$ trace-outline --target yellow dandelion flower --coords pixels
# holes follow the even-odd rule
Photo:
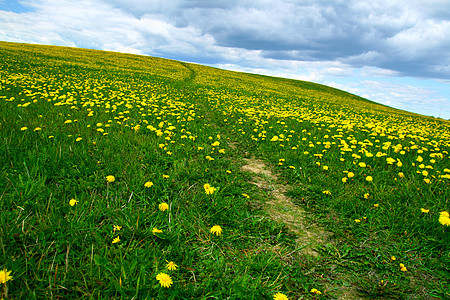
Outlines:
[[[341,179],[343,183],[346,183],[348,179],[347,177],[344,177]]]
[[[37,127],[33,130],[36,131],[40,131],[43,129],[41,127]]]
[[[365,193],[364,195],[364,199],[369,199],[370,195],[369,193]]]
[[[122,228],[122,226],[117,225],[113,225],[113,232],[117,231],[115,230],[120,231]]]
[[[210,229],[210,233],[215,234],[217,236],[221,235],[222,231],[222,229],[219,225],[215,225]]]
[[[331,195],[331,192],[327,190],[326,190],[322,192],[323,194],[327,195]]]
[[[163,231],[155,227],[152,229],[152,233],[154,234],[158,233],[162,233]]]
[[[366,179],[366,181],[370,182],[373,181],[373,177],[371,176],[367,176]]]
[[[285,294],[281,293],[278,293],[274,295],[273,300],[289,300],[289,299]]]
[[[147,182],[143,185],[147,188],[149,188],[153,186],[153,182],[149,181]]]
[[[359,165],[361,168],[365,168],[366,166],[367,165],[363,162],[360,162]]]
[[[350,178],[354,177],[356,175],[352,172],[348,172],[347,177]]]
[[[440,213],[439,221],[442,225],[446,226],[450,226],[450,220],[449,213],[445,211],[443,211],[441,212]]]
[[[325,171],[326,171],[330,168],[329,167],[325,165],[321,168]]]
[[[362,222],[360,221],[362,220],[358,219],[353,220],[357,223]]]
[[[227,170],[226,173],[231,174],[233,172],[231,170]]]
[[[245,198],[249,198],[251,197],[247,194],[243,193],[242,196],[244,196]]]
[[[167,175],[164,175],[166,174],[162,175],[164,179],[167,179],[171,176]]]
[[[214,193],[216,190],[217,189],[211,186],[209,185],[211,184],[206,183],[205,185],[204,183],[204,187],[205,193],[209,195]]]
[[[407,270],[407,268],[403,265],[405,264],[400,263],[399,265],[401,269],[401,271],[406,272]]]
[[[398,175],[400,178],[404,178],[404,173],[403,172],[399,172]]]
[[[0,284],[4,284],[8,281],[12,280],[14,278],[9,274],[13,271],[9,271],[5,268],[2,270],[0,270]]]
[[[169,209],[169,205],[165,202],[161,203],[159,205],[159,210],[161,211],[165,211]]]
[[[70,199],[69,202],[70,207],[71,206],[75,206],[79,201],[75,199]]]
[[[27,130],[28,128],[24,126],[23,128],[22,126],[20,130],[23,131]]]
[[[170,262],[166,260],[167,264],[166,266],[168,270],[172,271],[177,269],[178,267],[179,266],[172,261],[170,261]]]
[[[317,295],[321,295],[322,293],[318,290],[314,288],[313,289],[312,288],[310,292],[316,294]]]
[[[76,142],[78,142],[82,140],[81,136],[80,138],[79,136],[77,139],[76,137]]]
[[[114,238],[112,242],[113,244],[116,243],[120,242],[120,237],[118,236],[115,238]]]
[[[216,147],[218,147],[220,144],[220,142],[216,141],[215,142],[211,144],[211,146]]]
[[[113,175],[110,175],[106,176],[107,183],[108,182],[114,182],[115,181],[115,177]]]
[[[393,261],[397,260],[396,259],[396,257],[395,256],[391,256],[390,260],[391,259]]]
[[[379,204],[374,204],[375,209],[376,208],[379,207]]]
[[[169,288],[170,288],[173,283],[172,279],[171,279],[170,275],[169,275],[165,273],[159,273],[156,277],[157,281],[158,280],[162,287]]]
[[[421,212],[424,213],[429,213],[429,209],[427,209],[421,208]]]

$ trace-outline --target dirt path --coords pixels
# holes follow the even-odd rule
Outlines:
[[[245,163],[241,168],[243,171],[247,171],[255,174],[251,182],[262,189],[270,192],[271,196],[263,205],[271,218],[278,222],[282,222],[288,226],[289,230],[297,236],[296,241],[297,247],[301,255],[306,255],[316,257],[320,256],[315,249],[319,246],[324,245],[329,239],[332,234],[317,225],[310,222],[306,217],[307,213],[299,206],[295,205],[289,197],[284,194],[289,190],[289,186],[280,184],[277,177],[262,160],[254,159],[244,159]],[[344,286],[337,286],[330,284],[328,289],[337,291],[338,299],[362,299],[357,294],[356,289],[350,285]],[[348,281],[340,274],[336,274],[341,281]]]

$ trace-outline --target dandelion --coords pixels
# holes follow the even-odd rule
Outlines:
[[[220,142],[216,141],[215,142],[211,144],[211,146],[216,147],[218,147],[220,144]]]
[[[367,165],[363,162],[360,162],[359,165],[361,168],[365,168],[366,166]]]
[[[217,236],[221,235],[222,231],[222,229],[219,225],[215,225],[210,229],[210,233],[215,234]]]
[[[143,185],[147,188],[149,188],[153,186],[153,182],[149,181],[147,182]]]
[[[289,166],[290,169],[295,169],[295,166]]]
[[[244,196],[245,198],[249,198],[251,197],[247,194],[243,193],[242,196]]]
[[[155,227],[152,229],[152,233],[154,234],[158,233],[162,233],[163,231]]]
[[[390,260],[391,259],[393,261],[397,260],[396,259],[396,257],[395,256],[391,256]]]
[[[162,287],[169,288],[170,288],[173,283],[172,279],[171,279],[170,275],[169,275],[165,273],[159,273],[156,277],[157,281],[158,280]]]
[[[79,136],[77,139],[76,137],[76,142],[78,142],[82,140],[81,136],[80,138]]]
[[[325,165],[321,168],[325,171],[326,171],[330,168],[329,167]]]
[[[231,174],[233,172],[231,170],[227,170],[226,173]]]
[[[316,294],[317,295],[321,295],[322,293],[318,290],[314,288],[313,289],[312,288],[310,292]]]
[[[354,221],[357,223],[361,222],[361,219],[355,219]]]
[[[220,148],[219,153],[224,154],[225,154],[225,149],[221,149]]]
[[[165,179],[167,179],[171,176],[165,174],[161,176]]]
[[[419,155],[416,160],[418,162],[423,162],[423,158]]]
[[[107,183],[108,182],[114,182],[115,181],[115,177],[113,175],[110,175],[106,176]]]
[[[364,195],[364,199],[369,199],[370,195],[369,193],[365,193]]]
[[[23,131],[27,130],[28,128],[24,126],[23,128],[22,126],[20,130]]]
[[[117,231],[115,230],[120,231],[122,228],[122,226],[117,225],[113,225],[113,232]]]
[[[11,280],[14,278],[9,274],[13,271],[9,271],[5,268],[2,270],[0,270],[0,284],[6,284],[6,282]]]
[[[389,157],[387,158],[386,159],[387,164],[391,164],[392,165],[395,161],[396,163],[396,160],[392,158]]]
[[[366,179],[366,181],[370,182],[373,181],[373,177],[371,176],[367,176]]]
[[[165,202],[161,203],[159,205],[159,210],[162,211],[167,211],[165,210],[169,209],[169,205]]]
[[[279,137],[278,139],[278,136],[273,136],[270,141],[275,142],[273,141],[278,141]]]
[[[421,212],[424,213],[429,213],[429,209],[427,209],[421,208]]]
[[[374,204],[374,207],[377,208],[379,207],[379,204]]]
[[[112,244],[120,242],[120,238],[118,235],[117,237],[113,239]]]
[[[403,172],[399,172],[398,175],[400,178],[404,178],[404,173]]]
[[[347,177],[343,177],[342,180],[343,183],[346,183],[348,179]]]
[[[331,195],[331,192],[328,190],[326,190],[322,192],[323,194],[327,195]]]
[[[285,294],[281,293],[277,293],[276,295],[275,293],[273,300],[289,300],[289,299]]]
[[[404,264],[400,263],[399,265],[401,269],[401,271],[406,272],[407,270],[407,269]]]
[[[347,175],[348,178],[351,178],[355,176],[356,175],[352,172],[348,172]]]
[[[450,220],[449,213],[447,211],[443,211],[441,212],[440,213],[439,221],[442,225],[446,226],[450,226]]]
[[[208,183],[204,184],[204,187],[205,193],[209,195],[214,193],[216,190],[217,189],[213,187],[209,184]]]
[[[69,202],[70,207],[71,206],[76,206],[74,205],[78,204],[79,201],[75,199],[70,199]]]
[[[170,261],[170,262],[166,260],[167,264],[166,266],[168,270],[172,271],[177,269],[178,267],[179,266],[172,261]]]
[[[41,127],[37,127],[33,130],[36,131],[40,131],[43,129]]]

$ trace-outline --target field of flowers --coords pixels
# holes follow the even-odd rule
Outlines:
[[[5,299],[283,299],[342,299],[344,287],[356,298],[417,299],[446,299],[450,297],[450,122],[393,109],[332,88],[308,82],[233,72],[157,58],[81,49],[0,42],[0,291]],[[284,223],[275,221],[263,207],[271,193],[251,183],[252,174],[242,170],[243,157],[264,160],[279,177],[279,183],[290,187],[287,194],[304,210],[309,224],[323,228],[328,233],[323,244],[316,247],[317,256],[304,255],[294,235]]]

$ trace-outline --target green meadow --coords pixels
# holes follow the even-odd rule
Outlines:
[[[391,108],[330,87],[309,82],[228,71],[166,59],[83,49],[0,42],[0,291],[4,299],[433,299],[450,299],[450,121],[423,116]],[[249,168],[253,164],[259,164],[259,171]]]

